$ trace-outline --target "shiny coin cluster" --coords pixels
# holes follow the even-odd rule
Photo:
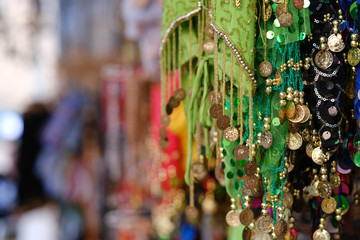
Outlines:
[[[167,149],[170,143],[167,137],[166,127],[170,124],[170,116],[169,116],[173,111],[173,109],[179,106],[180,102],[184,100],[186,96],[186,91],[182,88],[177,88],[174,92],[173,96],[170,97],[167,104],[166,103],[165,110],[166,114],[162,115],[160,119],[161,126],[159,130],[159,135],[160,137],[159,144],[162,149]]]

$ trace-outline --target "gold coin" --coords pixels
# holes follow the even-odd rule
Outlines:
[[[207,39],[209,40],[205,40],[203,43],[203,48],[204,52],[209,53],[213,53],[214,51],[214,46],[215,48],[214,41],[211,39]]]
[[[251,240],[252,236],[252,232],[250,228],[246,227],[247,228],[244,228],[242,235],[242,239],[245,240]]]
[[[257,167],[258,167],[256,163],[253,161],[249,161],[245,164],[244,169],[244,171],[246,175],[254,175],[257,171]]]
[[[217,92],[214,90],[212,91],[208,94],[208,98],[209,102],[213,105],[217,103],[221,103],[222,99],[221,94],[220,92]]]
[[[284,13],[289,12],[288,6],[282,3],[280,3],[276,6],[275,13],[275,14],[278,19],[280,15]]]
[[[311,112],[310,111],[308,107],[309,106],[303,105],[301,105],[304,110],[305,110],[305,114],[304,119],[299,123],[304,123],[310,119]]]
[[[305,115],[305,110],[302,105],[296,105],[295,110],[295,114],[294,118],[289,119],[291,122],[295,123],[299,123],[304,119]]]
[[[160,139],[159,144],[162,149],[166,149],[169,145],[169,140],[166,138],[162,139]]]
[[[319,196],[318,186],[320,182],[319,180],[312,180],[312,181],[308,189],[308,190],[310,194],[311,195],[315,197]]]
[[[287,28],[291,26],[293,24],[294,20],[293,16],[290,12],[287,12],[283,13],[279,16],[278,17],[279,22],[282,27]]]
[[[319,196],[322,198],[329,198],[331,196],[332,192],[331,186],[329,182],[327,181],[320,181],[318,186]]]
[[[222,116],[223,112],[223,106],[220,104],[213,104],[210,108],[209,112],[211,117],[215,118],[216,119]]]
[[[224,115],[219,117],[218,117],[216,122],[217,126],[220,130],[224,130],[228,127],[230,126],[230,118],[228,116]]]
[[[254,175],[246,175],[244,178],[243,183],[244,181],[244,186],[249,189],[253,189],[257,187],[259,183],[259,178]]]
[[[167,134],[166,127],[161,127],[159,130],[159,136],[162,138],[166,138],[167,136]]]
[[[339,175],[335,173],[331,173],[330,177],[330,181],[331,187],[332,189],[336,189],[340,187],[341,183],[341,179]]]
[[[174,94],[174,98],[179,101],[181,101],[185,99],[186,95],[186,91],[182,88],[179,88],[175,90]]]
[[[266,5],[266,6],[264,10],[263,16],[263,20],[264,22],[268,21],[271,17],[272,15],[272,9],[271,5],[267,4]]]
[[[301,147],[303,142],[302,137],[299,133],[289,133],[286,140],[288,148],[291,150],[297,150]]]
[[[336,200],[332,197],[330,197],[325,199],[324,199],[321,204],[321,209],[327,214],[329,214],[333,213],[336,209],[337,204]]]
[[[293,4],[294,6],[297,10],[301,10],[303,8],[304,4],[304,0],[293,0]]]
[[[333,63],[333,56],[331,52],[327,51],[319,51],[315,56],[315,64],[320,68],[324,70],[330,67]]]
[[[162,126],[168,126],[170,124],[171,120],[169,115],[164,114],[164,116],[163,114],[160,118],[160,122]]]
[[[261,196],[264,192],[264,188],[263,187],[262,182],[259,181],[259,183],[257,187],[252,189],[251,190],[252,196],[257,197]]]
[[[212,39],[213,39],[214,35],[214,29],[210,26],[212,25],[207,25],[205,28],[205,33],[207,36],[208,37]]]
[[[273,223],[273,219],[269,216],[261,216],[257,221],[257,225],[259,230],[266,233],[270,233],[272,231]]]
[[[313,150],[312,155],[312,159],[316,164],[321,165],[323,164],[323,152],[320,147],[317,147]]]
[[[235,127],[229,127],[225,129],[223,134],[225,139],[230,142],[234,142],[239,139],[239,132],[237,128]]]
[[[259,65],[258,69],[259,73],[262,77],[266,77],[270,76],[270,75],[272,72],[273,68],[270,62],[269,62],[265,60],[266,61],[261,62]]]
[[[251,209],[245,209],[243,210],[242,210],[239,217],[240,221],[241,224],[245,226],[249,226],[252,222],[254,218],[254,215]]]
[[[283,124],[285,122],[286,116],[286,109],[285,108],[281,108],[279,111],[279,119],[281,124]]]
[[[239,226],[241,224],[240,221],[239,217],[240,213],[239,211],[235,210],[230,210],[226,215],[225,219],[228,225],[234,227]]]
[[[261,137],[261,142],[262,146],[266,149],[269,149],[272,145],[273,138],[271,132],[267,131],[263,131],[265,132],[262,132]]]
[[[355,66],[359,64],[360,62],[360,49],[358,48],[352,48],[348,51],[347,58],[348,62],[351,66]]]
[[[239,145],[234,148],[233,153],[236,159],[239,160],[246,160],[246,159],[249,155],[249,150],[247,146],[243,145]]]
[[[296,113],[296,109],[294,103],[290,103],[290,104],[286,109],[286,118],[291,119],[293,119],[295,117]]]
[[[345,46],[344,42],[343,42],[341,34],[333,34],[328,38],[328,42],[327,42],[329,49],[333,52],[342,52],[340,51],[344,50]]]
[[[178,107],[180,103],[176,98],[172,96],[171,98],[170,96],[169,102],[170,103],[168,103],[171,108],[175,108]]]
[[[330,235],[328,231],[324,229],[317,229],[313,234],[313,240],[330,240]]]
[[[192,206],[187,206],[185,210],[185,214],[187,218],[187,219],[192,220],[196,219],[199,215],[199,211],[196,207]]]
[[[283,199],[283,203],[285,208],[291,209],[292,206],[294,201],[293,199],[293,195],[289,192],[285,192],[287,193],[284,193]]]
[[[314,147],[312,143],[311,142],[307,144],[306,147],[306,153],[309,158],[312,158],[312,153],[314,149]]]
[[[193,175],[196,180],[200,182],[204,181],[207,177],[208,176],[208,172],[206,167],[204,163],[200,162],[196,162],[194,163],[193,163],[191,168]]]
[[[286,234],[288,230],[288,225],[286,221],[282,220],[278,220],[275,225],[274,231],[277,237],[280,238],[284,237]]]

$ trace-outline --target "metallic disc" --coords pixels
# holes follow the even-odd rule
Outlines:
[[[291,150],[297,150],[301,147],[303,142],[302,137],[300,133],[289,133],[286,140],[288,148]]]
[[[309,108],[307,108],[309,107],[305,105],[301,105],[305,112],[305,116],[304,116],[303,120],[300,121],[300,123],[304,123],[308,121],[310,118],[311,113]]]
[[[200,162],[197,162],[193,163],[191,168],[193,175],[196,180],[201,182],[205,180],[207,178],[208,172],[206,167],[204,163]]]
[[[264,190],[262,183],[263,182],[259,182],[258,186],[255,188],[251,189],[252,196],[257,197],[261,196],[262,194],[263,196]]]
[[[269,149],[272,145],[273,137],[271,133],[272,132],[267,131],[263,131],[265,132],[262,132],[261,137],[261,142],[262,146],[266,149]]]
[[[253,189],[257,187],[259,183],[259,178],[254,175],[246,175],[244,178],[243,183],[244,181],[244,186],[249,189]]]
[[[347,58],[348,62],[351,66],[355,66],[359,64],[360,62],[360,49],[358,48],[352,48],[348,51]]]
[[[169,140],[166,138],[162,139],[160,139],[159,144],[162,149],[166,149],[169,145]]]
[[[203,48],[204,52],[208,53],[212,53],[214,52],[215,44],[214,46],[214,41],[211,39],[207,39],[209,40],[205,40],[203,43]]]
[[[221,115],[222,117],[223,111],[223,106],[220,104],[213,104],[210,108],[209,112],[211,117],[215,118],[216,119],[220,117]]]
[[[254,218],[254,215],[251,209],[245,209],[243,210],[242,210],[239,217],[240,221],[241,224],[245,226],[249,226],[252,222]]]
[[[285,192],[287,193],[284,193],[283,199],[283,203],[285,208],[291,209],[292,206],[294,202],[293,195],[289,192]]]
[[[316,164],[321,165],[322,165],[324,160],[323,156],[323,152],[320,147],[317,147],[313,150],[312,155],[312,159]]]
[[[281,108],[279,111],[279,119],[281,124],[283,124],[285,122],[286,118],[286,109],[285,108]]]
[[[179,106],[180,102],[173,96],[171,97],[170,97],[169,101],[168,105],[169,104],[171,108],[175,108]]]
[[[159,134],[160,138],[166,138],[167,136],[167,132],[166,127],[161,127],[159,130]]]
[[[291,26],[293,24],[294,20],[293,15],[289,12],[288,12],[281,14],[278,18],[279,22],[282,27],[287,28]]]
[[[214,90],[212,91],[208,94],[208,98],[209,102],[213,105],[217,103],[221,103],[222,99],[221,94],[220,92],[217,92]]]
[[[288,225],[286,221],[282,220],[278,220],[275,225],[274,231],[277,237],[280,238],[284,237],[286,234],[288,230]]]
[[[170,106],[169,102],[167,105],[166,103],[166,109],[165,109],[167,114],[170,115],[171,115],[171,114],[173,110],[174,109]]]
[[[275,12],[276,17],[279,18],[280,15],[284,13],[289,12],[288,6],[283,3],[279,3],[276,7]]]
[[[293,4],[294,6],[297,10],[301,10],[303,8],[304,4],[304,0],[293,0]]]
[[[244,171],[246,175],[255,175],[257,171],[257,167],[258,167],[256,163],[253,161],[249,161],[245,164],[244,169]]]
[[[310,194],[311,195],[315,197],[319,196],[318,186],[320,182],[319,180],[312,180],[312,181],[308,189],[308,190]]]
[[[266,61],[261,62],[258,67],[259,74],[263,77],[269,77],[272,72],[273,68],[270,62],[269,62],[265,60]]]
[[[333,52],[340,52],[345,49],[345,45],[342,39],[342,35],[340,34],[333,34],[328,38],[328,42],[327,42],[329,49]]]
[[[295,110],[295,114],[294,118],[290,119],[289,120],[294,123],[300,123],[305,117],[305,107],[304,109],[303,105],[296,105]]]
[[[324,199],[321,204],[321,209],[327,214],[329,214],[333,213],[336,209],[337,204],[336,200],[332,197],[330,197],[325,199]]]
[[[314,149],[314,147],[312,143],[310,141],[306,146],[306,153],[308,157],[312,158],[312,153]]]
[[[170,124],[171,120],[169,115],[165,115],[165,114],[160,117],[160,122],[162,126],[168,126]]]
[[[329,182],[327,181],[320,181],[318,186],[319,196],[322,198],[329,198],[331,196],[332,192],[331,186]]]
[[[273,219],[269,216],[261,216],[257,221],[257,225],[259,230],[266,233],[270,233],[272,231],[273,223]]]
[[[331,173],[330,176],[329,183],[330,181],[331,187],[332,189],[336,189],[340,187],[341,183],[341,179],[339,175],[335,173]]]
[[[249,155],[249,150],[247,146],[245,145],[239,145],[234,148],[233,153],[236,159],[239,160],[246,160]]]
[[[185,99],[186,95],[186,91],[182,88],[179,88],[174,91],[174,95],[173,95],[176,100],[181,101]]]
[[[187,206],[185,210],[185,214],[187,218],[187,219],[192,220],[196,219],[199,215],[199,211],[196,207],[192,206]]]
[[[286,118],[291,119],[293,119],[295,117],[296,113],[296,108],[294,104],[292,103],[286,110]]]
[[[205,28],[205,32],[206,36],[212,39],[214,38],[214,29],[210,26],[212,25],[207,25]]]
[[[313,234],[313,240],[330,240],[330,235],[328,231],[324,229],[317,229]]]
[[[240,225],[241,224],[240,221],[239,217],[240,213],[239,211],[234,210],[230,210],[226,215],[225,219],[227,224],[230,226],[235,227]]]
[[[315,64],[320,68],[324,70],[328,68],[332,65],[334,60],[333,57],[332,53],[328,51],[319,51],[315,56]]]
[[[216,122],[217,126],[220,130],[224,130],[228,127],[230,126],[230,118],[228,116],[224,115],[219,117],[218,117]]]
[[[225,139],[230,142],[234,142],[239,139],[239,130],[235,127],[229,127],[225,129],[223,134]]]
[[[251,240],[252,236],[252,232],[250,228],[246,227],[247,228],[244,228],[242,235],[242,239],[245,240]]]

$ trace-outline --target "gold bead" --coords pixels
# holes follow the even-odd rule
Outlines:
[[[270,131],[270,125],[268,124],[264,124],[264,130],[268,131],[269,129]]]
[[[336,219],[337,221],[341,221],[342,217],[341,215],[336,215]]]
[[[286,97],[286,93],[284,92],[280,92],[279,95],[280,99],[284,99]]]
[[[354,48],[357,47],[358,43],[356,41],[352,40],[350,43],[350,46]]]
[[[287,97],[288,102],[289,101],[293,101],[294,97],[292,94],[288,94]]]
[[[282,107],[286,106],[286,102],[283,98],[281,101],[280,99],[280,106],[282,106]]]
[[[268,78],[265,80],[265,84],[270,86],[271,84],[272,86],[272,80]]]
[[[325,43],[327,41],[326,37],[322,36],[321,38],[320,36],[320,43]]]
[[[294,104],[298,104],[299,102],[299,98],[297,97],[296,96],[293,100]]]
[[[267,86],[265,90],[266,93],[269,94],[272,92],[272,87],[271,86]]]
[[[320,50],[324,50],[323,51],[327,49],[327,44],[325,43],[321,43],[320,46]]]
[[[293,88],[292,87],[288,87],[286,92],[288,93],[292,93],[293,92]]]

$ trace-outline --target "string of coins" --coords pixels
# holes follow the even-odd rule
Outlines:
[[[254,3],[250,1],[202,1],[181,19],[189,23],[178,26],[179,31],[172,31],[162,49],[162,63],[163,111],[169,115],[179,100],[175,96],[178,83],[174,78],[176,71],[180,72],[179,77],[189,100],[184,102],[187,115],[189,139],[187,173],[191,172],[190,195],[194,190],[194,182],[204,181],[213,174],[230,197],[230,209],[224,218],[231,227],[244,226],[242,239],[273,238],[296,239],[295,212],[303,211],[305,205],[311,206],[314,227],[312,233],[312,239],[329,239],[332,233],[337,240],[345,226],[343,215],[349,211],[350,205],[347,197],[350,193],[352,181],[349,174],[354,165],[360,165],[360,134],[356,134],[360,95],[354,93],[354,89],[360,88],[357,71],[360,60],[358,41],[355,5],[350,1],[342,0],[338,2],[298,0],[259,0]],[[208,172],[204,163],[213,157],[217,160],[214,173]],[[225,16],[236,19],[242,23],[231,26],[221,19]],[[193,162],[192,146],[194,139],[197,144],[196,162]],[[189,43],[179,44],[185,35],[190,39]],[[359,204],[358,193],[353,204],[355,210]],[[180,60],[180,54],[187,55],[188,61]],[[161,125],[166,126],[170,120],[164,118]],[[198,51],[193,51],[193,42],[197,42]],[[194,206],[193,197],[190,197],[190,206]],[[186,44],[186,52],[180,49]],[[255,14],[246,14],[251,10]],[[209,146],[215,150],[209,152]],[[255,29],[255,34],[248,34]],[[257,44],[251,45],[251,40]]]

